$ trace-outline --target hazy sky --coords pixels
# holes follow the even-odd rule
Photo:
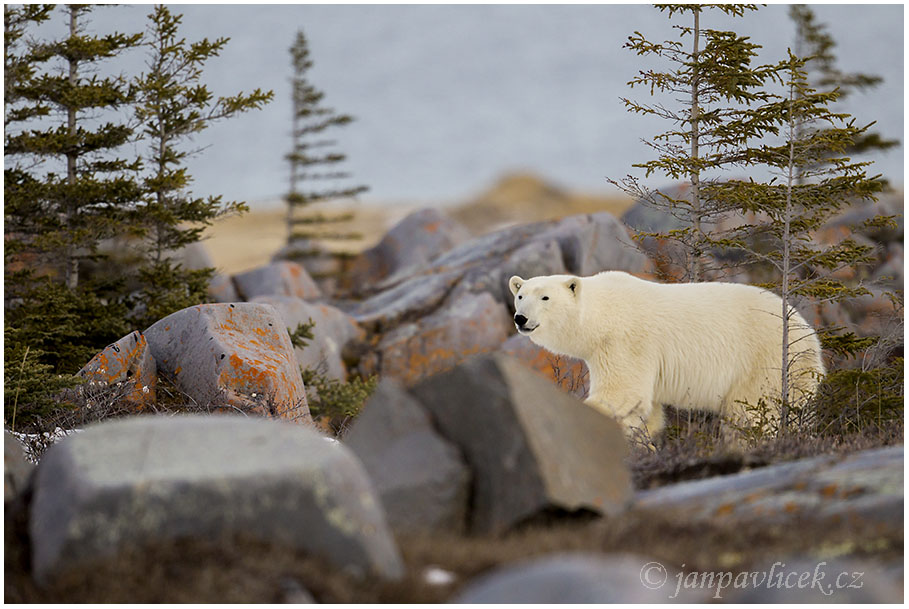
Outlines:
[[[644,64],[621,45],[637,29],[653,40],[672,37],[668,17],[648,5],[217,5],[172,5],[173,12],[184,14],[183,35],[189,40],[227,36],[232,39],[223,54],[209,63],[205,78],[215,93],[225,95],[256,88],[273,89],[277,99],[263,110],[218,124],[198,137],[197,144],[209,147],[189,164],[196,194],[217,194],[254,203],[277,198],[287,190],[288,168],[283,158],[290,146],[289,48],[299,27],[311,41],[311,82],[326,93],[326,102],[340,112],[353,114],[358,121],[335,132],[357,182],[371,186],[363,201],[451,202],[467,198],[492,184],[505,171],[530,169],[569,189],[610,192],[605,176],[619,178],[632,171],[631,163],[649,160],[651,152],[641,141],[670,127],[624,111],[620,96],[648,99],[644,91],[630,91],[626,84]],[[903,5],[813,5],[818,20],[827,24],[836,41],[841,70],[881,74],[885,84],[868,93],[852,95],[842,107],[863,122],[878,121],[877,129],[889,137],[903,138]],[[782,59],[795,31],[784,5],[771,5],[734,22],[708,12],[702,18],[702,27],[731,28],[765,46],[762,61]],[[92,18],[93,30],[134,32],[144,28],[149,4],[98,8]],[[875,158],[873,170],[902,185],[903,148]],[[141,66],[141,57],[125,58],[126,71]]]

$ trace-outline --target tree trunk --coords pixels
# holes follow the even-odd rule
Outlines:
[[[696,65],[698,60],[699,50],[699,11],[695,10],[693,14],[694,18],[692,62],[692,84],[690,117],[691,129],[691,161],[699,159],[699,78]],[[691,174],[690,180],[691,186],[691,219],[695,232],[695,239],[700,241],[703,233],[701,223],[701,205],[699,187],[699,170],[695,169]],[[693,257],[689,264],[689,274],[692,281],[700,281],[702,271],[699,247],[693,251]]]
[[[796,133],[795,119],[793,112],[795,89],[794,85],[790,84],[788,125],[789,147],[789,155],[787,173],[786,203],[783,220],[782,247],[783,248],[781,266],[782,273],[781,286],[782,313],[781,392],[780,396],[781,406],[780,435],[785,434],[787,430],[789,411],[789,303],[790,298],[789,289],[789,277],[791,264],[790,257],[791,238],[790,227],[793,212],[792,197],[793,186],[796,180],[795,153],[794,149]]]
[[[65,278],[67,286],[71,289],[75,289],[78,285],[79,277],[79,263],[77,255],[77,244],[71,242],[67,248],[65,264]],[[74,149],[66,153],[67,161],[67,184],[74,189],[77,179],[77,153]],[[69,138],[74,138],[76,133],[76,109],[72,107],[67,107],[67,125]],[[77,37],[77,21],[78,7],[68,6],[70,21],[69,26],[71,39]],[[75,88],[78,80],[78,60],[70,58],[69,62],[69,84],[71,88]],[[76,205],[69,203],[65,215],[68,226],[72,228],[79,210]]]

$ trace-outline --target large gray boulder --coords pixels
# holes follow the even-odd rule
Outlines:
[[[630,555],[605,555],[582,553],[561,553],[530,560],[504,567],[471,581],[452,602],[470,604],[587,604],[693,602],[704,602],[709,596],[709,590],[697,591],[682,590],[678,597],[672,598],[675,592],[675,575],[657,562]]]
[[[629,236],[627,227],[607,211],[593,214],[573,216],[564,219],[551,229],[540,236],[540,240],[553,239],[557,240],[561,248],[566,267],[575,275],[588,276],[607,270],[618,270],[632,273],[647,272],[650,268],[647,256],[639,250]]]
[[[544,275],[563,274],[567,272],[558,241],[541,239],[532,241],[503,256],[500,260],[470,268],[465,272],[451,298],[455,298],[465,292],[477,293],[486,292],[513,312],[513,297],[508,286],[508,282],[511,276],[533,277]]]
[[[352,317],[335,307],[321,303],[310,303],[293,296],[264,296],[255,298],[251,302],[271,305],[276,309],[283,319],[287,328],[292,331],[300,324],[311,320],[315,325],[312,331],[313,337],[305,347],[294,349],[298,365],[303,368],[322,369],[327,377],[343,381],[347,379],[347,371],[343,359],[343,353],[345,346],[352,342],[365,339],[365,333]]]
[[[214,302],[235,302],[241,300],[238,293],[232,277],[226,274],[218,273],[213,276],[208,285],[208,296]]]
[[[543,512],[568,512],[587,511],[603,514],[616,514],[622,511],[632,497],[630,475],[624,463],[627,445],[619,425],[613,420],[564,393],[521,363],[501,354],[474,356],[451,370],[426,379],[414,386],[410,391],[430,413],[439,432],[461,450],[474,476],[470,530],[476,534],[500,533]]]
[[[353,286],[359,288],[400,272],[405,274],[411,269],[424,266],[435,257],[468,239],[470,235],[467,229],[436,209],[426,208],[409,214],[391,229],[377,245],[361,253],[352,263],[348,270]]]
[[[18,439],[8,431],[4,429],[4,503],[10,502],[24,490],[33,469],[34,465],[27,460],[25,449]]]
[[[554,222],[540,222],[509,227],[495,232],[472,239],[463,243],[434,259],[431,265],[427,265],[424,271],[433,272],[444,269],[466,269],[500,259],[509,253],[525,245],[553,226]],[[388,280],[393,281],[394,277]]]
[[[369,332],[383,336],[372,344],[376,347],[361,360],[360,372],[390,374],[407,382],[449,367],[468,354],[492,350],[501,344],[511,332],[510,318],[509,311],[513,309],[513,298],[508,287],[508,279],[516,274],[526,277],[567,273],[588,275],[607,270],[621,270],[634,273],[647,273],[652,269],[649,260],[631,241],[624,226],[611,215],[605,212],[510,227],[466,241],[420,265],[414,264],[398,271],[369,288],[363,300],[349,305],[349,313]],[[476,314],[471,319],[463,314],[468,310]],[[479,340],[474,349],[468,340]],[[484,301],[477,297],[483,295],[490,297]]]
[[[899,525],[903,523],[903,446],[895,446],[864,451],[845,456],[822,456],[769,466],[746,472],[671,485],[638,493],[635,501],[636,507],[668,511],[690,520],[730,521],[741,520],[751,522],[792,523],[806,517],[815,522],[825,521],[836,522],[855,519]]]
[[[29,524],[34,575],[39,582],[47,582],[70,566],[101,557],[114,557],[122,550],[168,539],[193,538],[214,541],[238,534],[298,549],[340,568],[392,578],[402,574],[402,563],[368,479],[359,462],[346,447],[329,441],[307,428],[283,422],[228,416],[147,417],[122,419],[91,426],[48,449],[36,472]]]
[[[362,412],[342,440],[359,458],[364,465],[382,501],[389,525],[398,533],[411,534],[436,531],[463,532],[466,521],[470,474],[458,450],[435,431],[429,417],[420,404],[397,383],[389,379],[383,379],[364,406]]]
[[[258,296],[292,296],[306,300],[315,300],[323,295],[320,289],[301,264],[289,261],[277,261],[256,269],[235,275],[232,279],[241,298],[248,301]]]
[[[168,256],[174,263],[179,264],[185,269],[190,270],[198,270],[212,268],[216,266],[204,242],[200,241],[196,241],[188,244],[177,250],[169,252]]]
[[[304,386],[284,320],[272,305],[251,303],[217,303],[192,306],[167,316],[147,329],[144,334],[159,370],[174,379],[177,386],[201,407],[233,409],[305,422],[311,421]]]

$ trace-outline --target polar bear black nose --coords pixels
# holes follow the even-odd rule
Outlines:
[[[516,314],[514,317],[514,321],[517,326],[522,327],[527,322],[527,318],[524,316],[520,314]]]

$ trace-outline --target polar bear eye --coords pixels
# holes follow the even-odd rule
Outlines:
[[[523,298],[523,296],[522,295],[518,295],[518,300],[522,300]]]
[[[543,296],[542,299],[544,301],[548,301],[549,299],[549,297],[547,296]]]

